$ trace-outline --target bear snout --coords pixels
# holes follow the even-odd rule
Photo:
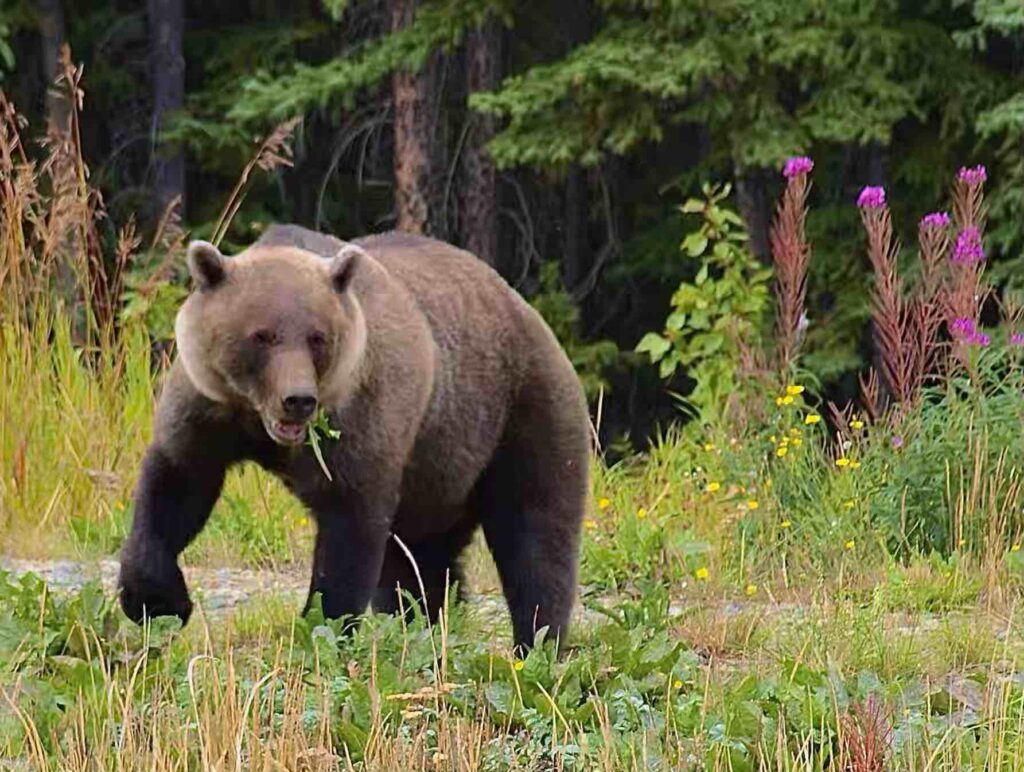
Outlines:
[[[311,418],[316,409],[318,400],[315,395],[308,393],[293,393],[285,396],[281,399],[282,408],[285,418],[291,421],[303,422]]]

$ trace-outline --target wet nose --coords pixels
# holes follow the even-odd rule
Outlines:
[[[317,399],[314,395],[299,393],[297,394],[290,394],[282,399],[282,406],[287,417],[292,420],[305,420],[311,417],[317,406]]]

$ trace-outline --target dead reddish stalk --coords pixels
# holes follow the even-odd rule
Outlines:
[[[884,772],[890,748],[890,744],[893,732],[891,719],[882,701],[873,695],[869,695],[864,701],[852,703],[849,712],[842,717],[842,741],[845,764],[843,768],[852,772]]]
[[[776,281],[775,289],[778,303],[777,333],[778,337],[778,362],[781,373],[786,374],[792,367],[796,358],[803,328],[807,275],[811,249],[807,242],[805,229],[808,194],[811,186],[809,173],[813,165],[807,158],[794,158],[787,162],[784,172],[787,184],[771,227],[770,242]]]
[[[875,280],[871,298],[872,320],[881,361],[881,375],[892,396],[901,403],[909,402],[913,395],[916,351],[911,314],[903,296],[903,289],[897,266],[898,244],[894,239],[890,211],[882,198],[880,205],[861,205],[862,221],[868,237],[868,256],[874,272]]]

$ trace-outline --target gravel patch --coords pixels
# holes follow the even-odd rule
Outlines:
[[[226,568],[215,569],[194,567],[188,567],[183,570],[193,597],[201,602],[205,610],[212,613],[227,611],[251,599],[270,593],[302,596],[308,589],[308,578],[295,573]],[[33,573],[39,576],[56,592],[74,592],[90,581],[99,580],[106,592],[115,593],[119,562],[110,559],[88,562],[65,560],[28,560],[0,557],[0,571],[6,571],[15,576]]]

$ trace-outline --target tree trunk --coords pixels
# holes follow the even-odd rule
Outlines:
[[[588,221],[589,193],[586,174],[580,167],[575,166],[570,169],[565,180],[564,239],[562,267],[562,276],[565,287],[571,292],[577,289],[585,276],[590,252],[588,240]]]
[[[755,257],[766,264],[770,259],[770,230],[771,212],[767,196],[763,169],[741,169],[737,167],[735,171],[737,204],[741,215],[745,221],[750,239],[750,248]]]
[[[563,249],[561,265],[561,274],[564,286],[571,293],[578,291],[587,273],[593,257],[589,236],[590,216],[590,188],[587,171],[578,165],[573,165],[568,169],[564,184],[563,237]],[[593,25],[591,3],[586,0],[565,0],[557,16],[559,27],[566,54],[591,38]]]
[[[151,79],[153,94],[153,108],[151,132],[153,140],[154,195],[159,217],[176,198],[181,198],[183,211],[185,187],[185,161],[181,148],[170,148],[163,144],[162,136],[173,113],[183,108],[185,92],[185,63],[183,53],[184,19],[184,0],[147,0],[147,8],[151,54]]]
[[[61,0],[37,0],[42,59],[46,88],[45,112],[48,132],[65,133],[68,129],[68,123],[70,111],[66,95],[54,85],[57,78],[62,73],[61,49],[65,41],[65,19]]]
[[[439,222],[440,206],[436,192],[442,185],[434,151],[439,146],[437,120],[437,78],[441,56],[435,52],[420,73],[397,70],[392,77],[392,88],[394,108],[394,154],[395,200],[397,215],[396,229],[410,233],[427,234],[443,237],[443,223]],[[403,28],[412,23],[418,4],[417,0],[390,0],[391,28],[393,32]]]
[[[470,123],[463,156],[464,191],[461,221],[463,246],[493,267],[499,268],[499,229],[496,166],[486,146],[495,135],[495,120],[491,115],[470,113],[467,118]],[[490,18],[480,27],[469,33],[466,45],[467,94],[484,91],[494,91],[501,83],[502,30],[500,23],[496,18]]]

